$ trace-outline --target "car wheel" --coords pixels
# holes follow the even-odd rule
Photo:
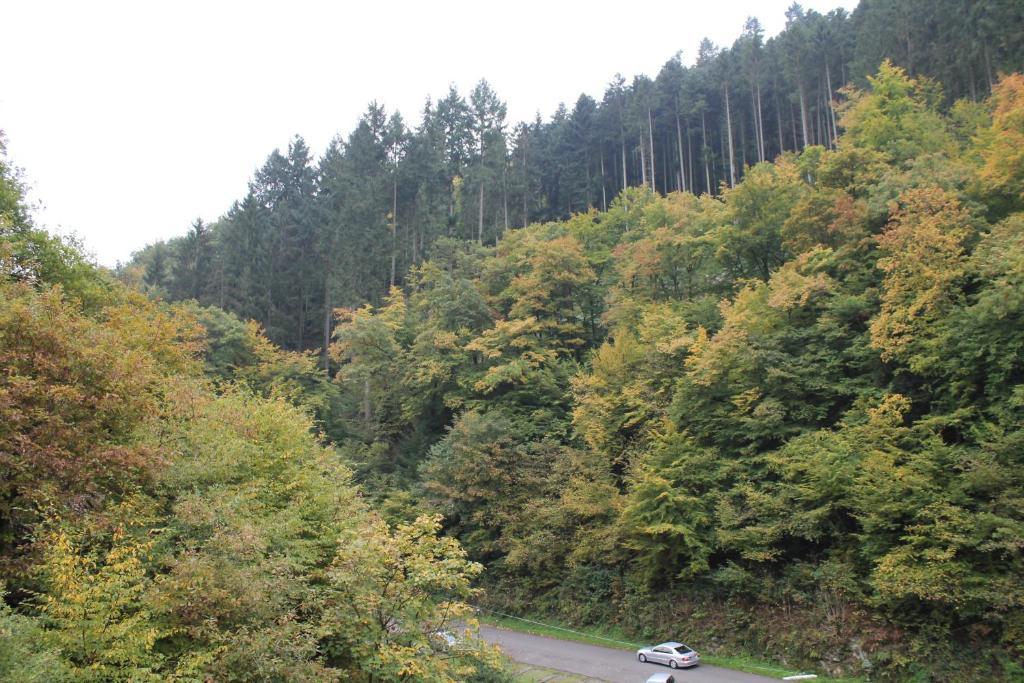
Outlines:
[[[674,660],[670,660],[669,664],[670,668],[675,669],[679,668],[678,667],[678,663]]]
[[[647,659],[644,654],[640,654],[639,653],[638,658],[641,663],[646,663]]]

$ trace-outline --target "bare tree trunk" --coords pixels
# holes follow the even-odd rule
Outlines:
[[[818,96],[818,105],[819,114],[817,123],[820,132],[819,137],[819,145],[829,147],[830,127],[828,114],[825,108],[825,94],[823,91],[823,84],[819,81]]]
[[[656,193],[656,171],[654,147],[653,134],[653,126],[650,106],[648,109],[649,129],[650,151],[651,175],[651,188],[652,192]]]
[[[601,184],[602,200],[602,210],[607,212],[606,186],[605,175],[604,154],[602,148],[600,159]]]
[[[627,189],[628,185],[627,166],[626,155],[625,142],[625,138],[623,137],[621,142],[622,160],[622,188],[623,190]]]
[[[830,77],[829,65],[826,59],[826,81],[828,96],[828,100],[827,104],[830,115],[833,133],[832,144],[834,150],[838,144],[838,133],[834,108],[832,104],[832,98],[833,94]]]
[[[707,142],[705,118],[705,114],[703,109],[701,113],[702,135],[703,144],[702,147],[702,154],[704,162],[706,181],[706,194],[713,194],[712,189],[707,146]]]
[[[742,170],[746,168],[748,164],[747,155],[746,157],[747,151],[746,130],[742,120],[742,112],[738,113],[739,123],[738,128],[740,137],[739,154],[739,162],[737,166],[741,173],[742,178]]]
[[[681,128],[677,101],[676,106],[676,125],[680,180],[681,190],[686,192],[687,184],[686,174],[684,168],[684,162],[683,147],[681,133]]]
[[[525,138],[523,150],[523,177],[524,181],[523,188],[523,227],[526,227],[528,223],[528,199],[530,191],[530,186],[527,161],[528,155],[529,137],[528,134]]]
[[[390,274],[389,287],[394,287],[396,279],[396,259],[397,237],[397,174],[393,178],[393,195],[391,233],[392,243],[391,247]]]
[[[820,91],[813,116],[809,111],[809,127],[811,139],[811,145],[816,145],[820,144],[820,124],[816,130],[816,123],[819,123],[820,109]]]
[[[762,104],[760,84],[759,81],[756,86],[756,110],[758,134],[760,147],[759,152],[760,161],[766,160],[766,146],[764,133]]]
[[[779,104],[777,91],[774,95],[774,99],[776,111],[777,123],[777,128],[779,144],[779,153],[784,152],[784,139],[781,115],[781,110]]]
[[[816,98],[814,115],[811,122],[812,132],[812,139],[814,139],[816,145],[825,146],[825,135],[822,131],[822,126],[823,116],[821,99],[822,100],[821,88],[819,87]]]
[[[670,154],[665,141],[663,140],[661,157],[662,159],[662,171],[664,182],[664,190],[666,194],[671,190],[672,182],[670,178],[669,163]]]
[[[735,180],[735,168],[734,149],[731,122],[731,117],[729,93],[729,87],[726,83],[725,92],[725,98],[727,121],[727,132],[729,159],[729,167],[730,187],[734,187],[736,183]]]
[[[688,169],[690,181],[690,185],[689,187],[690,191],[696,194],[694,190],[693,160],[692,155],[692,143],[689,125],[687,128],[687,145]]]
[[[751,84],[751,97],[753,117],[752,123],[755,135],[755,145],[757,150],[758,162],[763,161],[763,147],[761,143],[760,132],[758,124],[758,107],[755,89],[753,84]]]
[[[797,135],[796,122],[794,110],[792,103],[791,102],[790,108],[791,130],[793,142],[793,151],[799,151],[801,148],[797,140]]]
[[[724,183],[728,185],[729,178],[725,168],[728,161],[727,138],[727,133],[724,126],[722,126],[720,121],[719,141],[720,145],[719,153],[721,161],[721,168],[722,176],[719,178],[713,166],[713,177],[716,187],[719,188]]]
[[[647,184],[647,169],[645,153],[645,147],[644,142],[641,135],[639,142],[641,161],[642,183],[645,187]]]
[[[802,139],[803,145],[797,149],[805,149],[808,145],[808,121],[806,97],[804,85],[801,81],[798,85],[798,90],[800,107],[801,119]]]

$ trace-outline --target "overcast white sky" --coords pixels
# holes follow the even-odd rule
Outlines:
[[[0,129],[7,134],[9,159],[24,169],[34,200],[44,203],[36,222],[52,230],[77,233],[101,264],[113,265],[148,243],[184,233],[195,217],[213,221],[246,192],[247,180],[275,147],[285,148],[293,134],[302,134],[317,155],[339,133],[347,135],[370,100],[377,100],[415,124],[426,96],[443,96],[452,82],[465,94],[483,76],[508,104],[509,122],[532,118],[537,110],[547,119],[562,100],[571,105],[582,91],[599,99],[614,73],[654,75],[677,50],[691,64],[702,36],[720,45],[732,44],[748,15],[758,16],[769,37],[782,29],[788,0],[736,0],[655,2],[526,0],[500,4],[483,0],[438,2],[151,2],[4,0],[0,32]],[[840,6],[852,11],[855,0],[803,0],[803,7],[824,12]]]

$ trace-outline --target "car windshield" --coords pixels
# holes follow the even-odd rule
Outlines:
[[[690,648],[684,645],[681,645],[677,647],[676,646],[675,651],[680,654],[688,654],[694,652]]]

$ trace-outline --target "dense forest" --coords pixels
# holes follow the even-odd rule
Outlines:
[[[766,41],[753,20],[729,50],[705,44],[693,67],[673,58],[655,78],[615,79],[600,103],[583,95],[572,110],[508,130],[503,103],[487,84],[428,103],[415,131],[373,104],[354,131],[315,160],[300,137],[256,172],[247,195],[213,224],[196,221],[187,236],[148,247],[114,274],[89,264],[75,245],[34,227],[17,170],[0,156],[0,582],[0,678],[15,680],[506,680],[500,656],[474,637],[471,604],[648,638],[682,637],[703,652],[746,653],[825,673],[877,680],[1019,680],[1024,677],[1024,85],[1021,5],[1014,2],[864,2],[852,14],[789,11],[786,31]]]
[[[465,97],[454,89],[425,105],[418,126],[412,128],[401,115],[372,104],[348,137],[339,136],[317,160],[298,136],[285,152],[275,150],[252,178],[248,193],[212,225],[197,220],[185,237],[154,245],[136,257],[130,276],[170,299],[195,299],[259,322],[273,342],[291,350],[328,346],[334,307],[379,304],[391,285],[404,284],[407,271],[430,257],[439,236],[493,245],[511,228],[568,217],[592,207],[605,211],[622,189],[646,184],[657,193],[720,194],[723,187],[734,187],[751,165],[812,146],[836,147],[840,129],[832,104],[848,82],[859,86],[888,57],[911,75],[937,81],[927,95],[945,106],[962,97],[977,102],[988,96],[999,73],[1020,71],[1024,52],[1024,10],[1017,0],[866,0],[850,15],[839,9],[826,15],[791,6],[783,33],[766,40],[757,19],[750,19],[732,47],[721,49],[704,40],[691,67],[677,54],[652,78],[615,76],[599,102],[585,93],[546,119],[512,124],[506,118],[506,105],[484,80]]]
[[[441,517],[425,514],[391,526],[370,509],[353,483],[351,468],[336,450],[321,443],[308,410],[285,398],[286,377],[322,375],[314,361],[279,350],[252,325],[232,328],[246,357],[232,356],[230,370],[219,376],[207,332],[190,309],[152,301],[86,261],[77,246],[33,226],[17,170],[0,153],[0,596],[0,680],[13,682],[108,681],[507,681],[500,654],[476,638],[468,602],[478,600],[474,581],[482,570],[453,539],[439,534]]]

